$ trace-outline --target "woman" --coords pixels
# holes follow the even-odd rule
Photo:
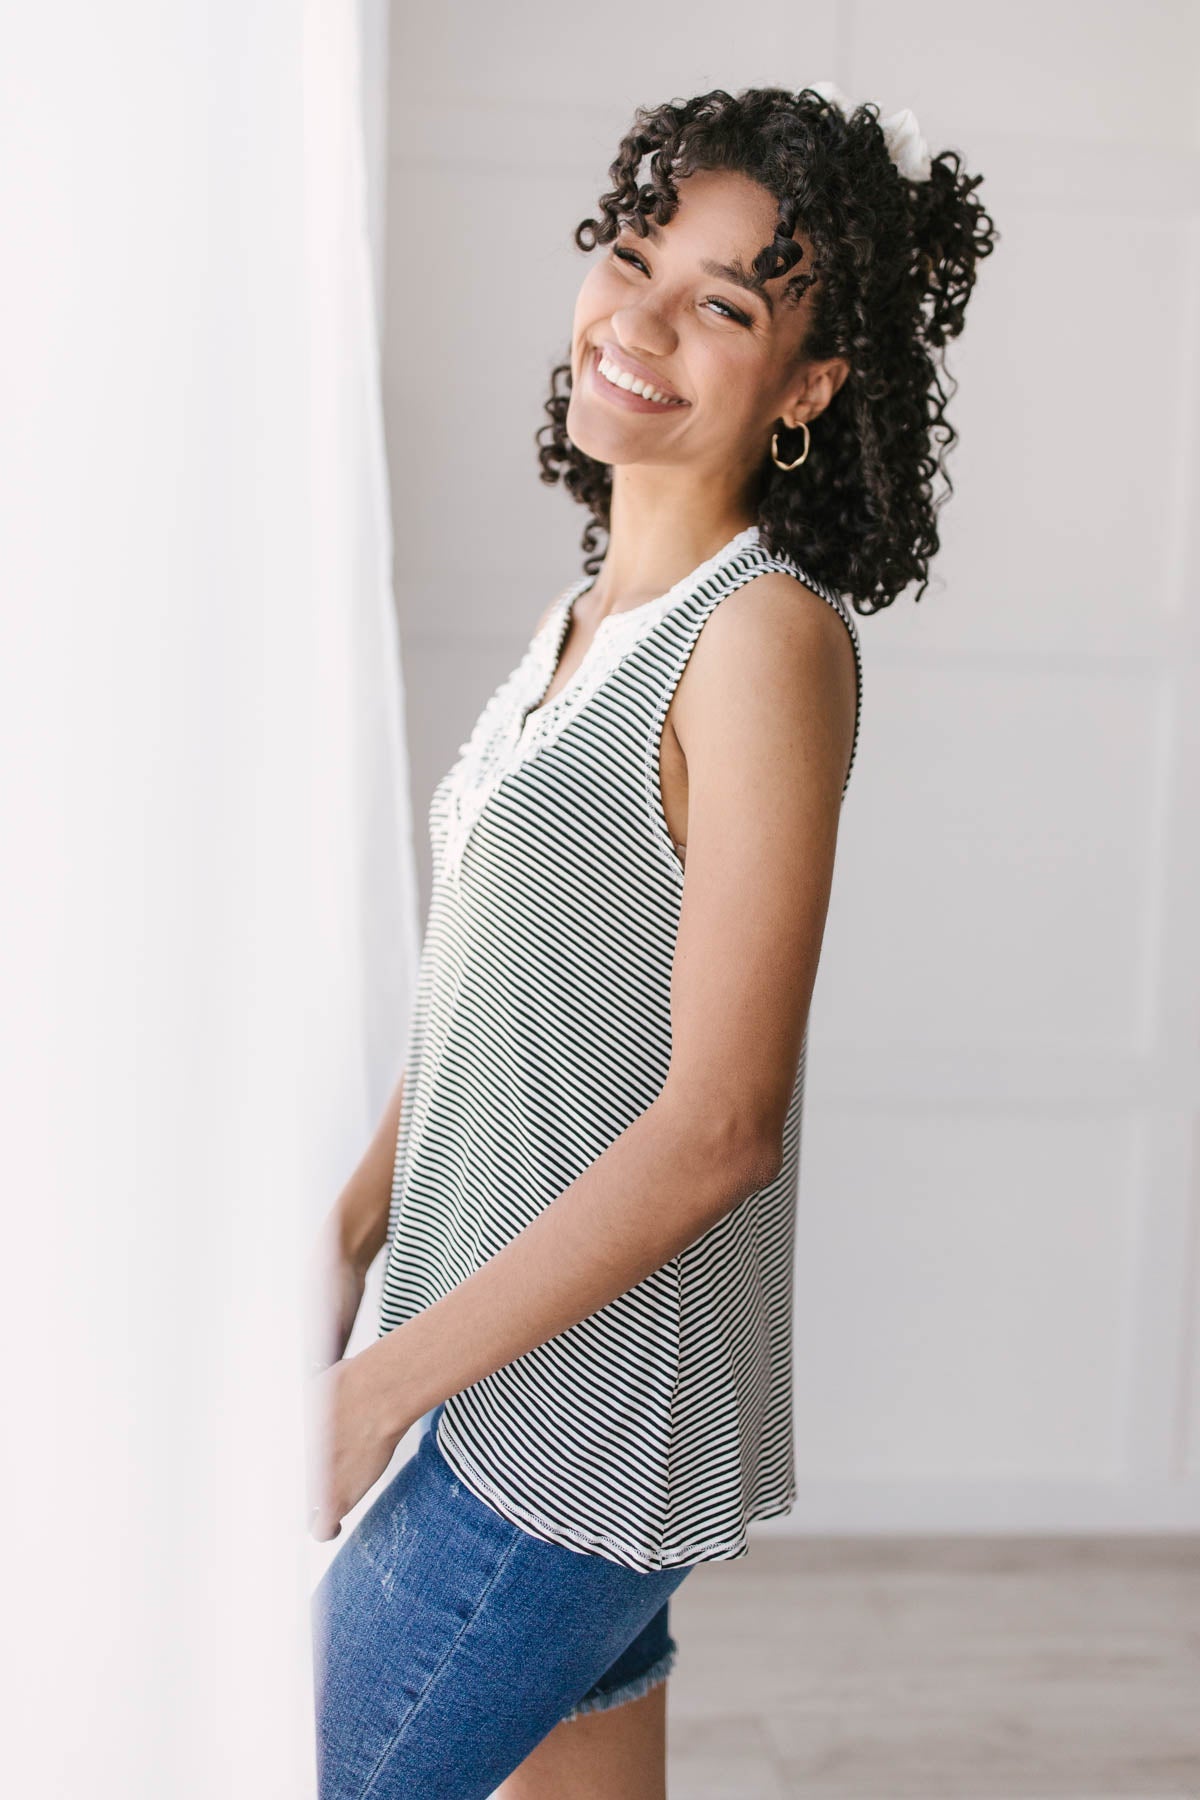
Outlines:
[[[404,1076],[377,1134],[328,1222],[335,1287],[332,1357],[341,1358],[373,1257],[388,1244],[378,1341],[318,1377],[327,1438],[312,1531],[323,1540],[381,1476],[408,1427],[426,1421],[417,1453],[384,1486],[326,1570],[314,1600],[321,1797],[651,1800],[665,1793],[665,1680],[675,1654],[667,1602],[692,1566],[745,1555],[748,1521],[787,1511],[795,1495],[790,1352],[792,1255],[807,1022],[832,877],[839,812],[857,742],[861,679],[855,612],[871,612],[926,575],[935,548],[932,439],[953,442],[935,352],[961,328],[977,265],[996,235],[954,153],[930,159],[910,113],[887,120],[820,87],[719,92],[638,112],[580,248],[609,247],[579,290],[568,363],[555,371],[540,467],[588,509],[585,574],[547,607],[518,666],[492,697],[430,803],[434,884]]]

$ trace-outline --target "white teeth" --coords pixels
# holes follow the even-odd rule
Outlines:
[[[666,406],[681,404],[677,399],[663,394],[639,379],[620,369],[608,359],[601,355],[598,365],[601,374],[614,385]]]

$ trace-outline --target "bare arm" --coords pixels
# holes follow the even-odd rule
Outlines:
[[[402,1074],[387,1104],[377,1127],[359,1163],[338,1197],[331,1215],[332,1228],[340,1251],[353,1266],[366,1273],[385,1242],[397,1141],[405,1078]]]
[[[402,1073],[365,1152],[323,1222],[309,1262],[308,1322],[312,1363],[322,1369],[342,1358],[354,1326],[364,1291],[367,1272],[386,1239],[397,1134],[405,1081]]]
[[[689,770],[688,864],[672,978],[672,1058],[663,1092],[578,1178],[468,1280],[363,1351],[377,1428],[399,1436],[431,1407],[586,1317],[652,1273],[776,1173],[819,956],[831,884],[841,797],[854,724],[854,669],[848,634],[826,603],[784,575],[764,575],[725,600],[701,634],[680,697],[678,732]]]

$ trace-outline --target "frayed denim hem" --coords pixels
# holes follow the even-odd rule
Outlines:
[[[583,1699],[563,1717],[565,1722],[587,1713],[608,1709],[640,1697],[665,1680],[674,1666],[678,1647],[673,1645],[665,1654],[652,1664],[638,1677],[612,1690]]]

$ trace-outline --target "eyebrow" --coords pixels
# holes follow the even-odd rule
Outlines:
[[[774,316],[774,303],[762,280],[746,269],[740,258],[735,258],[732,262],[724,263],[706,259],[701,265],[705,273],[724,279],[760,297],[765,304],[770,315]],[[643,221],[646,227],[646,234],[653,241],[658,241],[664,233],[654,220],[647,218]]]

